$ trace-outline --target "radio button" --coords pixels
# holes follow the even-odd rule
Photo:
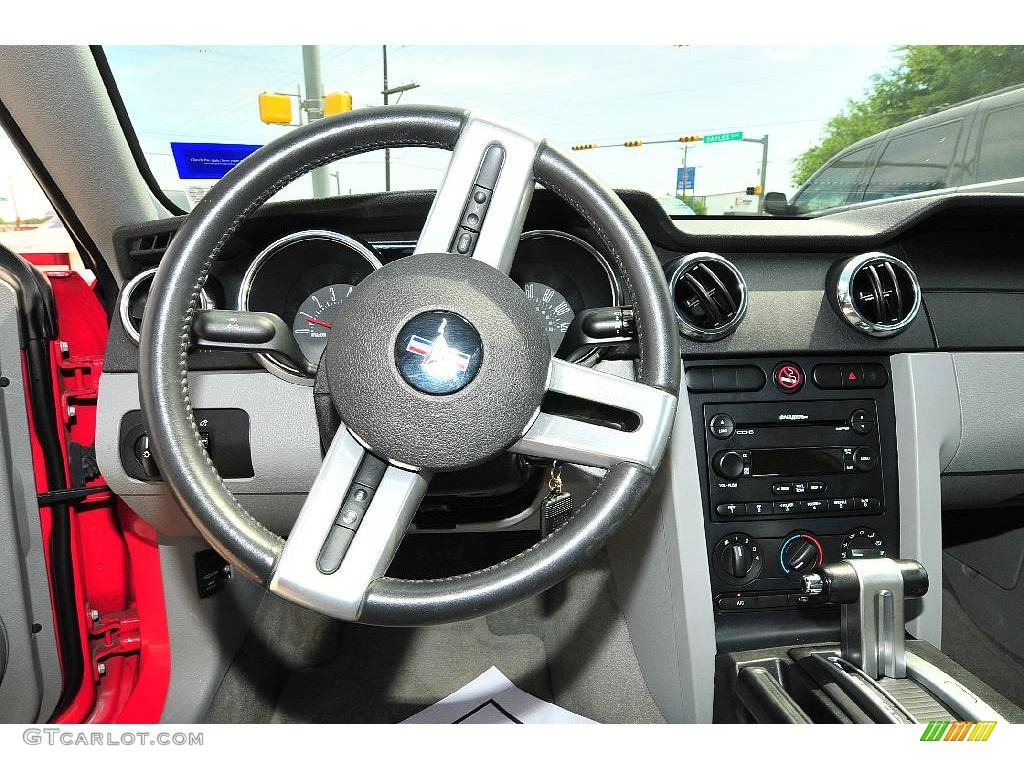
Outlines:
[[[723,440],[730,438],[735,433],[735,422],[728,414],[717,414],[710,419],[709,426],[712,435],[718,439]]]
[[[772,486],[773,493],[777,495],[791,495],[793,492],[793,485],[790,483],[777,483]]]
[[[808,483],[808,492],[814,494],[818,494],[826,492],[827,487],[826,483],[817,481]]]
[[[853,460],[856,467],[859,471],[865,472],[873,470],[877,464],[877,455],[872,448],[865,446],[857,448],[853,456]]]
[[[729,504],[720,504],[716,507],[717,515],[729,517],[746,514],[746,505],[739,503],[733,503]]]
[[[772,502],[754,502],[746,504],[746,515],[766,515],[773,514],[774,510],[774,506]]]
[[[874,429],[874,424],[869,415],[864,409],[858,409],[851,414],[849,422],[852,431],[860,435],[868,434]]]
[[[821,512],[825,510],[826,506],[826,500],[805,500],[800,502],[800,507],[802,512]]]
[[[776,501],[774,504],[774,511],[778,514],[792,514],[796,512],[798,508],[798,502],[794,501]]]
[[[842,512],[849,511],[852,507],[852,500],[848,498],[833,498],[828,500],[828,510],[834,512]]]
[[[745,474],[749,474],[749,466],[745,466],[749,463],[749,452],[723,451],[715,456],[713,468],[716,474],[723,478],[734,480]]]
[[[793,493],[798,494],[803,494],[807,492],[808,488],[807,483],[802,481],[793,483]]]
[[[871,497],[856,497],[852,499],[854,508],[858,510],[876,510],[880,508],[880,504],[878,499]]]

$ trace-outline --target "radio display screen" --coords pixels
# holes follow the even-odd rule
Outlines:
[[[751,451],[751,475],[756,476],[777,476],[800,475],[833,474],[842,473],[844,468],[842,449],[838,448],[780,448],[776,449],[756,449]]]

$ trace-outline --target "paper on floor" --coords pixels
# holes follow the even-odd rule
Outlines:
[[[494,666],[466,685],[443,699],[404,721],[413,724],[578,724],[595,722],[528,694],[517,687]]]

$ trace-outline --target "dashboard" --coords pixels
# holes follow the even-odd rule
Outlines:
[[[656,248],[676,308],[686,382],[687,421],[693,436],[687,487],[701,490],[677,501],[700,520],[690,539],[700,539],[714,608],[719,647],[740,648],[764,630],[768,610],[773,628],[804,634],[830,623],[794,602],[794,575],[820,561],[897,552],[908,556],[926,522],[940,508],[998,508],[1024,499],[1023,419],[1014,378],[1024,372],[1024,278],[1017,254],[1024,235],[1024,203],[1016,198],[965,195],[889,203],[812,220],[670,220],[656,200],[639,192],[619,192]],[[213,269],[201,301],[204,306],[275,312],[288,324],[309,363],[319,361],[329,328],[349,293],[381,265],[411,257],[431,200],[429,192],[392,194],[266,205],[234,234]],[[272,357],[203,350],[189,356],[213,458],[231,488],[274,529],[286,531],[315,472],[322,447],[303,422],[316,407],[315,379]],[[121,268],[132,276],[122,289],[105,356],[108,452],[125,470],[103,469],[112,487],[161,530],[183,526],[161,500],[158,476],[148,473],[138,454],[144,428],[137,404],[137,334],[152,273],[182,219],[168,219],[120,229],[115,243]],[[551,194],[536,191],[510,274],[544,322],[553,355],[567,356],[561,341],[581,312],[631,304],[621,277],[600,240],[583,219]],[[463,475],[436,478],[415,524],[424,531],[537,530],[537,503],[545,492],[537,466],[511,458]],[[575,361],[630,375],[633,353],[627,346],[597,347]],[[928,495],[920,487],[922,451],[928,453],[936,483]],[[269,424],[283,412],[296,421],[283,432]]]
[[[327,345],[327,331],[331,328],[344,301],[363,279],[389,261],[408,257],[415,250],[414,240],[365,239],[327,228],[292,231],[268,242],[249,256],[239,255],[215,271],[201,297],[201,307],[275,313],[287,323],[307,360],[315,369]],[[602,252],[580,236],[555,229],[539,229],[523,232],[510,276],[522,288],[535,312],[541,317],[554,356],[576,316],[585,310],[618,305],[622,299],[621,279]],[[149,287],[155,268],[138,273],[124,288],[119,299],[119,318],[128,337],[137,345]],[[311,385],[314,378],[287,361],[266,353],[255,357],[267,370],[290,382]],[[590,365],[599,357],[595,349],[573,361]]]

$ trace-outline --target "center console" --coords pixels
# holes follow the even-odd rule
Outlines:
[[[701,476],[706,541],[719,651],[731,651],[801,640],[827,641],[838,637],[838,613],[834,608],[819,607],[801,591],[801,577],[820,565],[843,560],[899,556],[899,522],[895,419],[887,357],[827,358],[795,357],[692,362],[685,370]]]

